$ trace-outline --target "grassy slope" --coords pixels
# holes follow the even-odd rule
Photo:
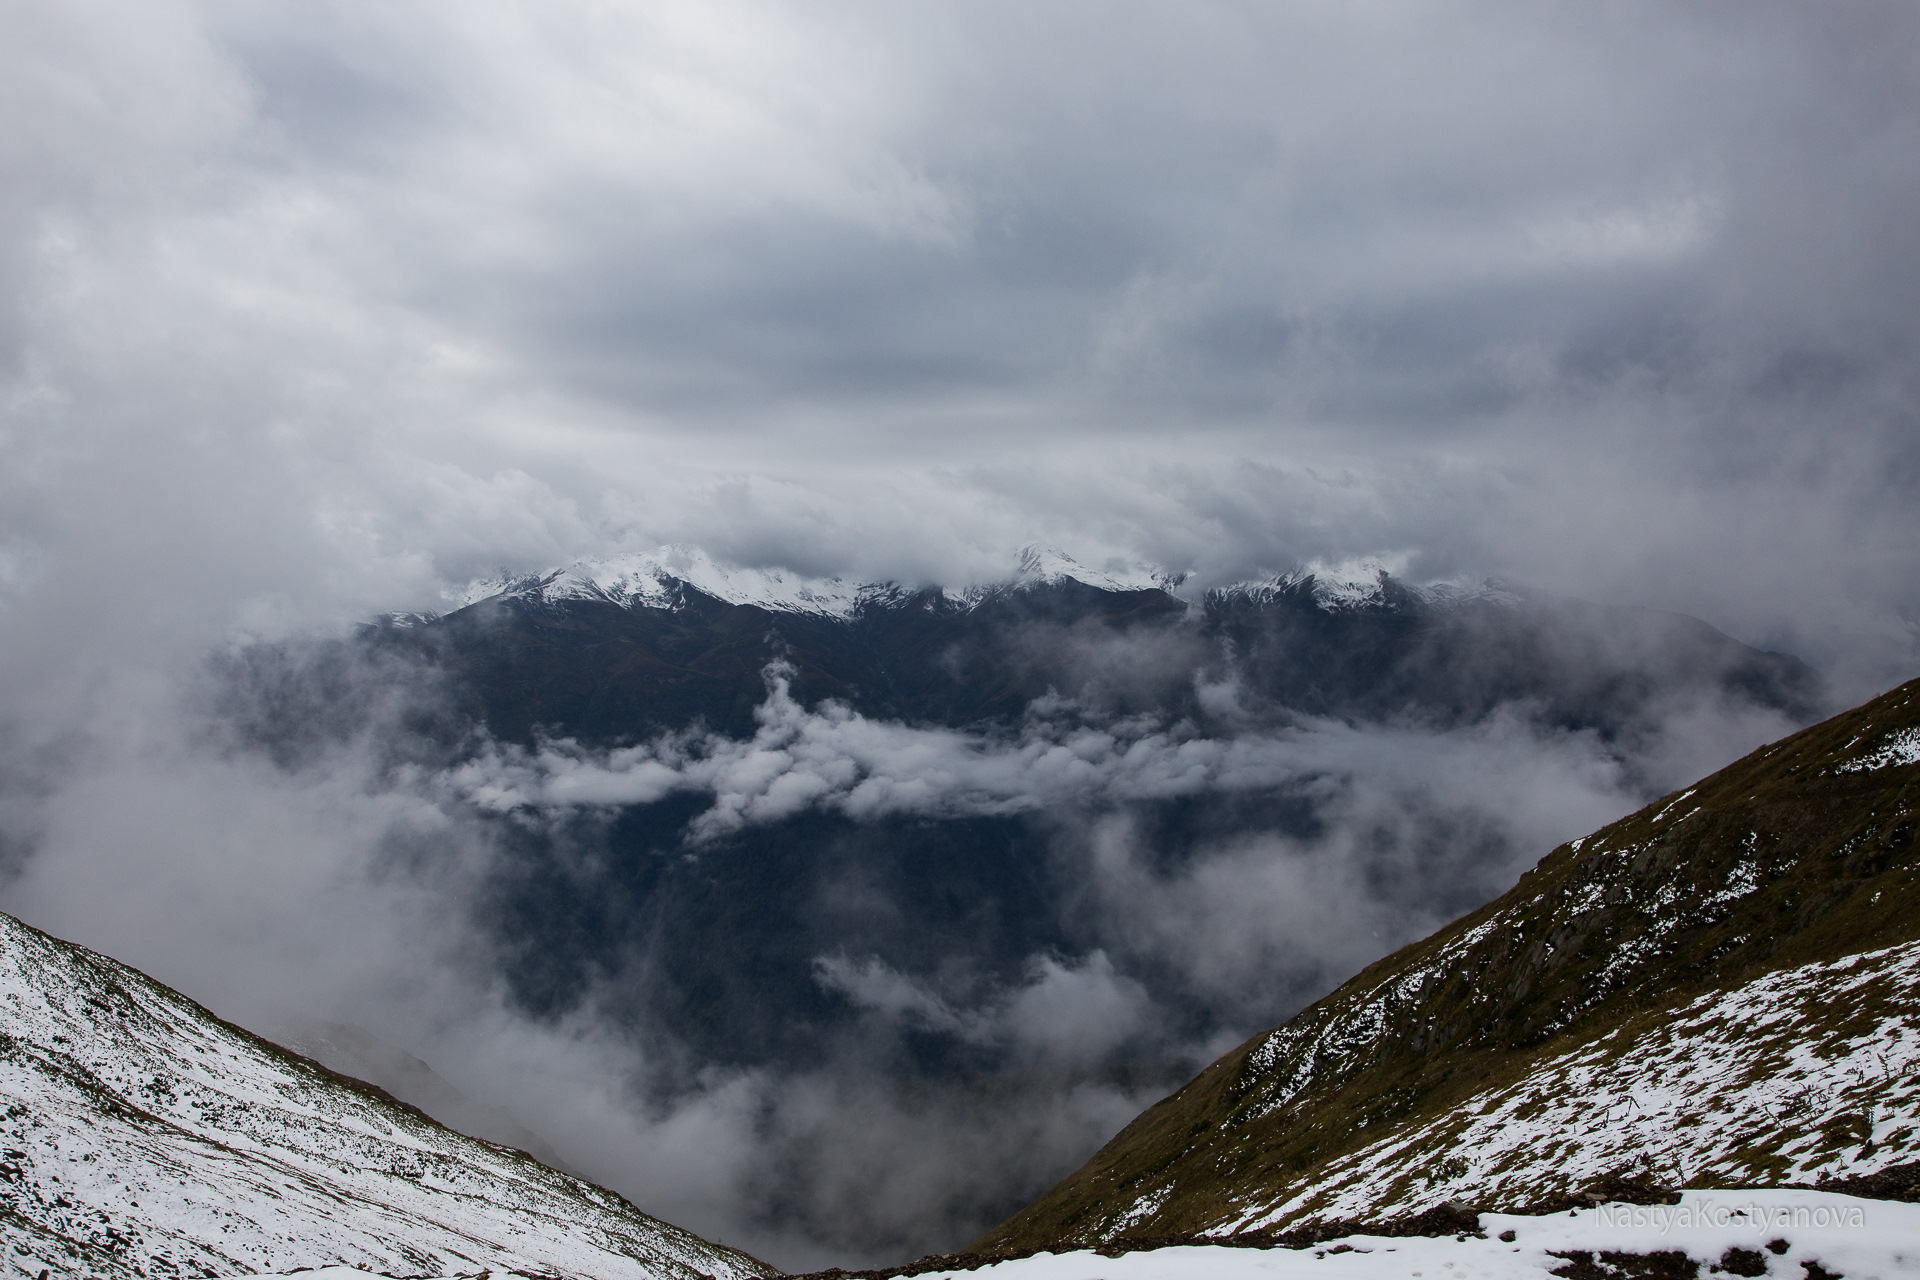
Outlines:
[[[984,1251],[1013,1250],[1058,1242],[1216,1230],[1239,1219],[1249,1203],[1271,1203],[1312,1183],[1318,1169],[1399,1127],[1432,1122],[1477,1091],[1520,1079],[1535,1063],[1682,1002],[1771,972],[1920,939],[1920,894],[1915,837],[1920,820],[1920,764],[1835,772],[1899,731],[1920,728],[1920,680],[1744,758],[1693,787],[1553,852],[1498,901],[1378,962],[1281,1028],[1249,1040],[1140,1117],[1070,1177],[970,1247]]]

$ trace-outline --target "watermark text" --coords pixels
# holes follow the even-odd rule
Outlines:
[[[1742,1204],[1718,1204],[1708,1199],[1672,1205],[1602,1204],[1594,1209],[1599,1225],[1626,1228],[1656,1228],[1663,1236],[1676,1228],[1699,1227],[1810,1228],[1866,1226],[1864,1206],[1852,1204],[1761,1203],[1753,1200]]]

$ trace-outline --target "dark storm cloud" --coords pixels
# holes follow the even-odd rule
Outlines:
[[[207,0],[76,0],[11,5],[0,18],[0,831],[7,908],[141,965],[259,1026],[290,1012],[366,1022],[545,1131],[578,1163],[688,1226],[787,1242],[779,1261],[845,1261],[961,1230],[1011,1192],[991,1175],[1008,1146],[1043,1150],[1057,1173],[1146,1095],[1099,1083],[1004,1102],[906,1096],[873,1074],[711,1075],[593,1015],[538,1023],[511,1008],[468,924],[499,833],[438,771],[401,777],[379,732],[337,735],[278,765],[231,748],[186,694],[211,649],[422,605],[479,574],[672,541],[812,573],[957,583],[1000,575],[1029,540],[1224,582],[1306,561],[1378,555],[1414,578],[1493,572],[1573,595],[1681,609],[1826,666],[1847,698],[1920,670],[1920,464],[1913,299],[1920,296],[1920,16],[1910,4],[953,5],[315,3],[295,10]],[[1071,792],[1117,807],[1056,847],[1087,874],[1088,948],[1034,957],[1022,983],[962,993],[850,950],[822,954],[818,977],[886,1037],[939,1026],[1048,1070],[1081,1070],[1145,1027],[1134,972],[1168,972],[1221,1006],[1266,979],[1299,1000],[1434,920],[1422,874],[1451,866],[1480,894],[1547,844],[1722,761],[1778,728],[1707,706],[1676,706],[1625,761],[1515,718],[1457,736],[1315,727],[1291,739],[1126,729],[1083,758],[1065,728],[999,744],[809,713],[789,725],[820,768],[691,777],[681,761],[651,761],[741,822],[786,803],[847,806],[877,778],[897,803],[1044,806]],[[1156,865],[1124,802],[1192,751],[1335,776],[1324,840],[1224,842],[1176,874]],[[554,749],[541,758],[491,757],[497,786],[640,786],[645,762]],[[1066,990],[1113,1015],[1081,1037],[1043,1011]],[[1028,767],[1057,749],[1072,782]]]
[[[1370,552],[1677,608],[1845,670],[1859,692],[1913,667],[1917,547],[1903,498],[1920,468],[1914,419],[1917,105],[1910,6],[1623,6],[1593,12],[1508,4],[1112,6],[656,5],[619,7],[317,4],[293,14],[194,0],[126,7],[98,0],[11,17],[6,264],[16,462],[15,513],[55,495],[113,525],[116,451],[138,433],[157,456],[134,474],[182,478],[209,445],[223,453],[220,489],[274,493],[263,547],[209,529],[169,558],[210,560],[211,594],[259,609],[264,569],[339,583],[339,594],[290,602],[282,618],[431,602],[437,585],[613,546],[698,541],[724,557],[871,577],[958,581],[996,572],[1029,539],[1221,575]],[[81,538],[13,518],[0,563],[69,574],[107,571]],[[134,496],[153,526],[203,506],[188,487]]]

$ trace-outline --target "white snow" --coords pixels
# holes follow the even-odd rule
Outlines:
[[[1167,577],[1163,572],[1141,565],[1113,566],[1107,570],[1091,570],[1057,547],[1034,545],[1023,548],[1013,581],[1014,585],[1051,584],[1072,580],[1104,590],[1117,592],[1149,589],[1164,585]]]
[[[1771,974],[1731,990],[1701,997],[1652,1027],[1631,1024],[1597,1040],[1545,1058],[1516,1083],[1469,1098],[1438,1121],[1404,1126],[1323,1168],[1310,1186],[1276,1203],[1249,1207],[1237,1229],[1315,1221],[1391,1219],[1453,1199],[1524,1202],[1625,1169],[1642,1170],[1671,1185],[1707,1182],[1813,1182],[1823,1176],[1868,1173],[1920,1155],[1920,944],[1908,944]],[[1872,1018],[1836,1018],[1835,1010],[1873,1009]]]
[[[1481,1214],[1481,1236],[1401,1237],[1351,1235],[1306,1248],[1249,1248],[1215,1245],[1174,1246],[1106,1257],[1088,1250],[1041,1254],[965,1271],[927,1271],[920,1280],[1281,1280],[1544,1280],[1578,1254],[1681,1252],[1694,1261],[1704,1276],[1733,1248],[1759,1254],[1772,1278],[1804,1280],[1810,1262],[1849,1280],[1885,1280],[1920,1275],[1920,1206],[1811,1191],[1698,1190],[1685,1193],[1676,1205],[1605,1204],[1571,1213],[1540,1216]],[[375,1273],[344,1267],[279,1275],[274,1280],[372,1280]],[[434,1280],[474,1280],[470,1272]]]
[[[1654,823],[1658,823],[1664,820],[1673,809],[1697,792],[1697,788],[1689,788],[1679,794],[1650,819]]]
[[[1757,1253],[1777,1280],[1804,1280],[1809,1262],[1848,1280],[1883,1280],[1920,1275],[1920,1206],[1811,1191],[1700,1190],[1687,1192],[1675,1205],[1605,1204],[1571,1213],[1540,1216],[1481,1214],[1481,1236],[1401,1237],[1351,1235],[1306,1248],[1249,1248],[1215,1245],[1175,1246],[1106,1257],[1088,1250],[1040,1254],[965,1271],[921,1272],[924,1280],[1326,1280],[1542,1280],[1567,1265],[1571,1254],[1684,1252],[1705,1276],[1731,1248]],[[285,1275],[278,1280],[372,1280],[374,1273],[343,1266]],[[474,1280],[470,1272],[435,1280]]]
[[[457,599],[462,605],[505,593],[533,595],[546,602],[573,600],[602,600],[628,607],[672,608],[676,583],[685,583],[710,596],[731,604],[754,604],[771,610],[842,618],[851,617],[865,600],[884,597],[898,589],[889,584],[859,586],[835,577],[816,578],[793,574],[777,568],[753,568],[723,564],[699,548],[671,545],[649,552],[584,560],[537,575],[517,578],[505,576],[474,581]]]
[[[967,1272],[925,1272],[925,1280],[948,1276],[988,1280],[1348,1280],[1541,1280],[1567,1264],[1566,1254],[1684,1252],[1698,1264],[1704,1277],[1732,1247],[1758,1252],[1773,1278],[1803,1280],[1808,1262],[1851,1280],[1881,1280],[1920,1275],[1920,1206],[1808,1191],[1701,1190],[1686,1193],[1679,1204],[1646,1206],[1612,1204],[1551,1216],[1481,1214],[1483,1238],[1351,1236],[1307,1249],[1266,1249],[1197,1245],[1145,1250],[1110,1258],[1088,1251],[1036,1255]],[[1786,1243],[1778,1255],[1767,1247],[1778,1240]],[[1506,1230],[1515,1233],[1511,1243],[1499,1238]]]
[[[1310,581],[1312,598],[1320,608],[1335,612],[1377,606],[1385,601],[1385,585],[1389,577],[1413,599],[1432,605],[1453,607],[1478,601],[1513,607],[1524,599],[1516,589],[1501,580],[1459,577],[1422,583],[1407,582],[1403,576],[1405,556],[1367,557],[1334,562],[1314,561],[1300,564],[1278,575],[1235,583],[1217,590],[1223,596],[1242,595],[1261,603],[1296,590]]]
[[[455,608],[502,595],[530,597],[549,603],[573,600],[605,601],[630,608],[674,608],[678,583],[725,602],[785,612],[845,619],[872,605],[897,604],[911,597],[912,591],[896,582],[854,583],[838,577],[810,577],[778,569],[725,564],[698,547],[667,545],[652,551],[582,560],[529,575],[502,574],[475,580],[447,597]],[[950,605],[969,610],[1007,593],[1071,581],[1111,592],[1177,588],[1181,577],[1145,564],[1115,562],[1093,569],[1056,547],[1034,544],[1021,549],[1011,577],[942,590]],[[1381,601],[1385,577],[1396,576],[1403,559],[1371,557],[1333,563],[1314,561],[1273,577],[1235,584],[1219,590],[1267,601],[1311,579],[1313,600],[1328,611],[1358,608]],[[1522,598],[1498,580],[1458,578],[1421,584],[1399,583],[1413,598],[1442,606],[1482,600],[1514,605]],[[415,625],[429,615],[397,614],[388,617],[395,626]]]
[[[1833,772],[1839,774],[1866,772],[1894,766],[1920,763],[1920,728],[1907,728],[1886,735],[1874,750],[1846,761],[1834,767]]]
[[[256,1039],[137,972],[0,916],[0,1209],[10,1264],[30,1277],[225,1275],[343,1265],[402,1275],[521,1271],[582,1280],[738,1280],[759,1270],[751,1260],[642,1214],[610,1192],[547,1168],[520,1153],[453,1133],[417,1113],[342,1083],[317,1065]]]

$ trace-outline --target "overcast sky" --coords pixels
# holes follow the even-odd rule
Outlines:
[[[979,1130],[973,1114],[895,1117],[909,1165],[866,1159],[858,1128],[882,1127],[858,1077],[702,1079],[699,1099],[661,1118],[622,1095],[634,1048],[599,1024],[539,1025],[508,1009],[459,912],[490,857],[485,830],[431,792],[385,789],[358,755],[293,775],[218,749],[182,695],[219,645],[341,628],[379,611],[431,607],[474,576],[680,542],[741,564],[950,584],[1005,575],[1023,543],[1051,542],[1093,567],[1146,564],[1223,582],[1313,561],[1379,556],[1415,579],[1492,574],[1584,599],[1679,609],[1820,666],[1841,703],[1920,674],[1920,5],[1889,3],[996,3],[539,0],[0,0],[0,906],[139,965],[261,1028],[291,1010],[362,1018],[538,1124],[581,1164],[689,1226],[733,1233],[774,1193],[743,1184],[775,1149],[856,1168],[847,1180],[791,1174],[877,1241],[950,1195],[951,1164],[1003,1169],[1007,1149],[1078,1152],[1144,1099],[1094,1094]],[[1036,958],[1030,986],[967,1010],[856,954],[822,957],[819,979],[870,1009],[989,1038],[1056,1021],[1052,1000],[1109,1011],[1101,1035],[1148,1020],[1117,963],[1224,938],[1179,964],[1231,986],[1301,933],[1322,986],[1366,959],[1323,938],[1349,885],[1339,848],[1283,856],[1249,844],[1168,888],[1166,917],[1083,957]],[[1520,723],[1456,741],[1327,733],[1313,743],[1354,767],[1354,813],[1432,827],[1425,787],[1493,826],[1518,864],[1644,799],[1588,741],[1548,742]],[[769,798],[736,788],[723,751],[700,778],[670,760],[506,759],[488,786],[706,789],[744,822]],[[821,758],[972,748],[897,727],[792,714]],[[1692,777],[1788,726],[1708,717],[1657,774]],[[1139,897],[1131,833],[1099,826],[1086,853],[1118,904]],[[396,875],[385,850],[405,831],[446,848],[431,877]],[[1010,804],[995,769],[1044,783],[1014,757],[980,762],[977,803]],[[777,1261],[848,1260],[798,1228]],[[827,787],[818,802],[852,812],[867,792]],[[1379,929],[1410,937],[1434,921],[1401,912]]]
[[[1685,608],[1750,641],[1799,651],[1861,694],[1915,672],[1920,570],[1914,299],[1920,296],[1920,10],[1891,4],[855,4],[112,0],[25,1],[0,13],[0,607],[14,679],[64,665],[104,592],[144,612],[148,640],[260,632],[437,602],[445,584],[603,550],[687,540],[729,559],[869,577],[992,577],[1027,540],[1228,578],[1325,556],[1400,555],[1412,575],[1499,574],[1589,598]]]

